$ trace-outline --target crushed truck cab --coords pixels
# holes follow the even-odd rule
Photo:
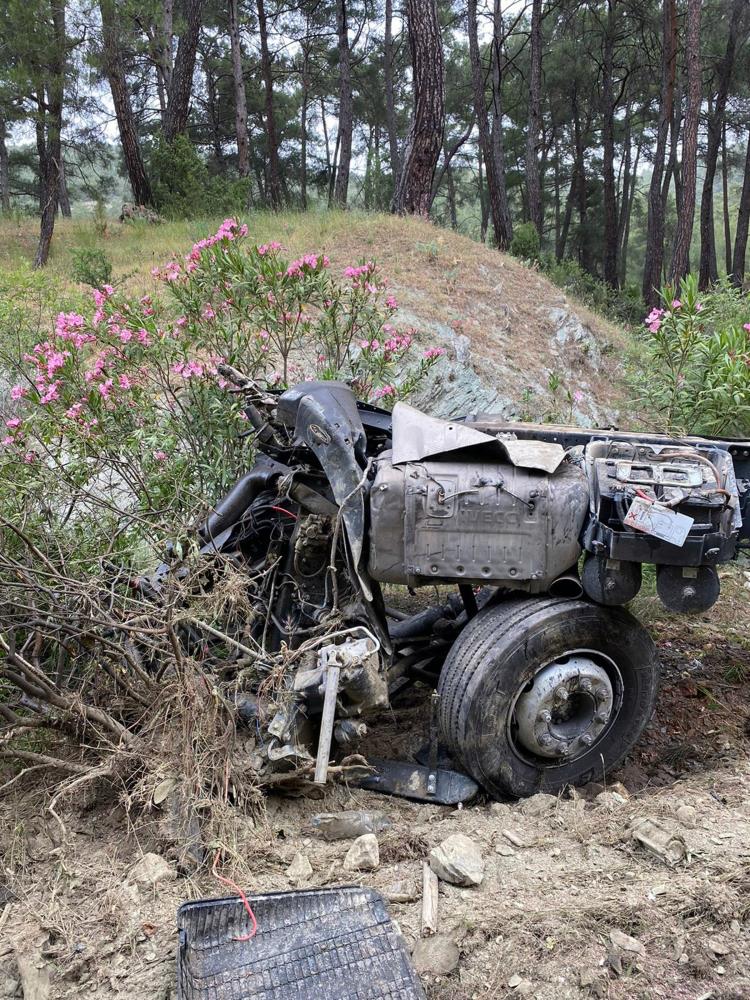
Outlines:
[[[228,560],[246,574],[255,612],[242,631],[259,651],[253,670],[243,672],[240,716],[257,730],[262,769],[314,772],[324,781],[330,757],[350,755],[366,731],[367,719],[417,680],[433,687],[433,749],[421,798],[436,794],[436,744],[439,740],[459,768],[493,795],[527,795],[593,779],[612,769],[636,743],[652,714],[658,691],[659,668],[654,641],[625,606],[639,592],[644,564],[656,566],[657,595],[671,612],[705,613],[720,596],[718,568],[750,542],[750,443],[516,423],[483,413],[444,421],[397,402],[392,414],[356,400],[350,388],[337,382],[307,382],[282,393],[267,393],[226,366],[221,373],[244,391],[255,440],[254,463],[212,512],[199,534],[204,555]],[[389,587],[455,587],[455,592],[411,615],[388,606]],[[166,563],[151,581],[154,590],[177,567]]]

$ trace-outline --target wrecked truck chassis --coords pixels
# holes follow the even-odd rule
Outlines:
[[[750,443],[511,423],[489,414],[442,421],[398,402],[392,414],[356,400],[348,386],[332,382],[308,382],[279,394],[266,394],[231,368],[222,371],[245,393],[256,446],[255,464],[216,506],[201,530],[202,552],[227,557],[247,571],[258,613],[246,627],[269,660],[281,656],[290,667],[272,699],[260,697],[261,675],[240,699],[239,714],[257,733],[262,768],[278,771],[312,768],[310,749],[317,750],[315,779],[324,782],[332,747],[349,756],[366,730],[363,718],[382,711],[400,690],[419,679],[435,687],[430,757],[416,797],[436,797],[437,739],[461,768],[493,795],[526,795],[588,780],[612,768],[638,740],[653,711],[660,677],[655,647],[646,630],[623,607],[639,590],[643,563],[656,566],[657,592],[670,611],[705,612],[719,597],[718,567],[750,541]],[[443,603],[408,616],[385,605],[382,585],[457,587],[457,592]],[[392,782],[382,775],[385,790],[409,792],[409,780]],[[176,568],[161,566],[154,583]]]

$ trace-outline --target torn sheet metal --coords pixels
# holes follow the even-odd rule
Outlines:
[[[476,430],[459,421],[449,421],[429,416],[406,403],[398,402],[393,409],[393,429],[392,433],[394,465],[419,461],[423,459],[478,445],[488,445],[497,447],[497,438]]]
[[[684,545],[694,521],[691,517],[672,510],[662,505],[644,498],[636,496],[633,500],[624,521],[625,525],[639,531],[680,547]]]
[[[491,455],[501,460],[509,460],[514,466],[544,471],[550,474],[555,472],[565,457],[565,450],[561,445],[551,442],[518,439],[507,437],[501,438],[481,432],[461,421],[444,420],[429,416],[403,402],[398,402],[393,411],[393,465],[415,462],[468,448],[483,447]]]
[[[502,438],[500,442],[512,464],[517,467],[543,471],[549,474],[555,473],[565,457],[566,451],[561,445],[551,442],[510,439]]]

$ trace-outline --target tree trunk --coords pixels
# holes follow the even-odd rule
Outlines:
[[[352,149],[353,117],[353,99],[351,73],[351,53],[348,34],[347,0],[337,0],[336,6],[339,65],[339,112],[338,133],[340,138],[339,145],[339,159],[333,198],[334,203],[340,207],[345,207],[347,202]]]
[[[615,121],[616,101],[613,76],[614,69],[615,25],[614,0],[607,0],[607,21],[604,40],[603,77],[602,95],[603,99],[602,137],[603,157],[604,245],[603,274],[605,282],[615,289],[619,285],[617,197],[614,166],[615,150]]]
[[[161,70],[165,89],[168,93],[171,84],[173,65],[173,40],[174,0],[163,0],[162,17]]]
[[[184,8],[185,28],[179,40],[169,87],[167,112],[164,123],[164,138],[171,143],[177,136],[186,132],[188,120],[196,56],[202,20],[203,0],[184,0]]]
[[[588,186],[585,167],[585,151],[584,130],[581,123],[577,89],[574,85],[572,105],[574,132],[574,153],[575,157],[574,168],[576,176],[575,189],[576,207],[578,211],[579,222],[578,241],[578,259],[581,266],[587,273],[593,273],[590,244],[588,236]]]
[[[222,174],[226,174],[226,161],[222,144],[222,123],[220,119],[219,98],[217,87],[217,77],[212,65],[211,52],[207,47],[199,48],[203,73],[205,79],[207,112],[211,134],[215,160]]]
[[[509,242],[501,190],[505,180],[497,177],[497,163],[494,156],[485,91],[485,74],[481,59],[478,36],[477,13],[477,0],[468,0],[468,33],[474,109],[478,127],[479,141],[486,170],[490,212],[496,246],[500,249],[507,249]]]
[[[8,152],[6,142],[6,123],[4,118],[0,115],[0,211],[4,213],[10,212],[10,188],[9,165]]]
[[[625,286],[627,282],[627,261],[632,210],[635,199],[637,186],[638,168],[641,151],[640,141],[636,148],[636,153],[631,174],[628,202],[624,209],[625,213],[624,223],[622,229],[620,248],[620,286]]]
[[[271,59],[268,41],[268,32],[265,0],[257,0],[257,6],[261,53],[261,72],[264,84],[267,151],[266,174],[266,189],[272,209],[279,210],[283,203],[282,187],[273,91],[273,77]]]
[[[301,114],[300,128],[301,136],[300,163],[300,200],[302,209],[307,210],[308,205],[307,182],[308,169],[307,165],[308,157],[308,129],[310,81],[309,76],[309,46],[307,37],[302,46],[302,55],[303,59],[301,77],[302,91]]]
[[[669,271],[669,281],[675,285],[688,273],[690,252],[694,221],[696,196],[698,132],[701,97],[700,25],[701,19],[701,0],[688,0],[687,23],[685,45],[687,65],[687,105],[682,137],[682,175],[681,192],[672,259]]]
[[[572,216],[573,207],[576,197],[576,188],[578,176],[577,171],[574,166],[568,194],[561,228],[559,241],[556,250],[556,259],[558,263],[563,260],[567,243]]]
[[[395,54],[392,31],[393,0],[385,0],[384,68],[385,98],[386,121],[388,132],[391,173],[394,180],[394,184],[399,175],[399,160],[398,135],[395,106],[394,58]]]
[[[65,0],[50,0],[53,35],[53,43],[47,58],[46,68],[49,74],[47,85],[47,105],[44,115],[46,127],[44,175],[44,202],[41,213],[40,236],[33,266],[39,268],[45,266],[48,260],[58,204],[61,161],[62,163],[61,136],[63,104],[66,42],[65,21]]]
[[[486,243],[489,219],[489,209],[485,192],[483,162],[483,158],[480,147],[478,151],[477,163],[478,171],[478,188],[480,207],[480,237],[482,244]]]
[[[540,138],[542,62],[542,35],[541,28],[542,0],[533,0],[530,39],[530,70],[527,139],[526,144],[526,182],[529,219],[537,229],[541,241],[543,226],[543,217],[541,188],[538,159],[538,150]]]
[[[414,102],[414,114],[392,207],[396,213],[421,215],[427,219],[431,207],[433,179],[443,143],[445,115],[444,61],[437,6],[437,0],[407,0],[407,14],[413,74]]]
[[[44,85],[42,81],[37,81],[36,90],[34,100],[37,108],[35,116],[35,136],[38,165],[38,201],[40,216],[43,211],[46,199],[47,156],[45,126],[46,119],[45,112],[46,102]]]
[[[449,211],[451,227],[454,231],[458,229],[456,192],[454,178],[450,163],[450,161],[447,161],[445,170]]]
[[[709,116],[704,181],[702,191],[700,214],[700,234],[701,240],[699,278],[699,288],[705,289],[718,279],[715,243],[713,190],[727,100],[736,54],[738,31],[748,0],[734,0],[731,15],[725,52],[717,68],[717,88],[713,113]]]
[[[134,200],[137,205],[152,205],[153,198],[140,147],[135,119],[133,114],[122,55],[118,17],[115,0],[100,0],[100,10],[102,22],[102,52],[105,72],[110,87],[126,169]]]
[[[503,222],[504,243],[498,245],[509,246],[513,235],[512,219],[508,199],[505,160],[502,90],[502,78],[504,66],[504,30],[501,0],[494,0],[493,17],[492,62],[492,96],[493,104],[491,137],[492,141],[492,153]]]
[[[59,167],[59,182],[58,203],[61,214],[63,218],[72,218],[72,213],[71,206],[67,184],[66,173],[64,162],[64,157],[61,156]]]
[[[737,226],[735,234],[734,251],[731,273],[732,283],[737,287],[742,288],[744,283],[746,253],[750,220],[750,135],[749,133],[746,155],[743,183],[738,212]]]
[[[726,136],[726,120],[723,124],[722,135],[722,197],[724,234],[725,252],[725,267],[727,275],[731,274],[732,264],[731,229],[729,207],[728,172],[728,160]]]
[[[250,172],[250,161],[249,138],[247,123],[248,112],[241,51],[238,0],[229,0],[228,7],[228,16],[234,93],[235,125],[238,156],[238,173],[241,178],[247,177]]]
[[[650,307],[656,303],[661,282],[664,251],[664,207],[661,190],[664,174],[665,156],[673,108],[677,41],[676,37],[677,23],[676,0],[664,0],[663,9],[662,61],[661,74],[661,103],[657,127],[657,140],[648,200],[647,240],[642,285],[643,299]]]

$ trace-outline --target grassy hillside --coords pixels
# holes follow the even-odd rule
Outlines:
[[[355,213],[256,213],[246,219],[257,242],[279,239],[291,252],[325,251],[336,269],[372,257],[380,263],[400,304],[399,323],[414,329],[419,340],[448,347],[448,362],[438,367],[417,402],[447,416],[475,409],[501,411],[509,417],[606,424],[619,420],[625,395],[622,385],[622,359],[629,340],[623,332],[567,298],[543,276],[518,261],[453,232],[413,219]],[[186,250],[194,241],[214,231],[220,220],[207,218],[154,226],[107,221],[105,228],[89,220],[59,220],[50,263],[44,275],[30,280],[42,312],[54,312],[59,301],[80,299],[88,290],[71,279],[73,252],[83,248],[102,250],[113,264],[113,280],[135,291],[153,291],[151,268]],[[0,222],[0,271],[6,295],[30,282],[27,268],[36,243],[36,224],[30,220]]]

